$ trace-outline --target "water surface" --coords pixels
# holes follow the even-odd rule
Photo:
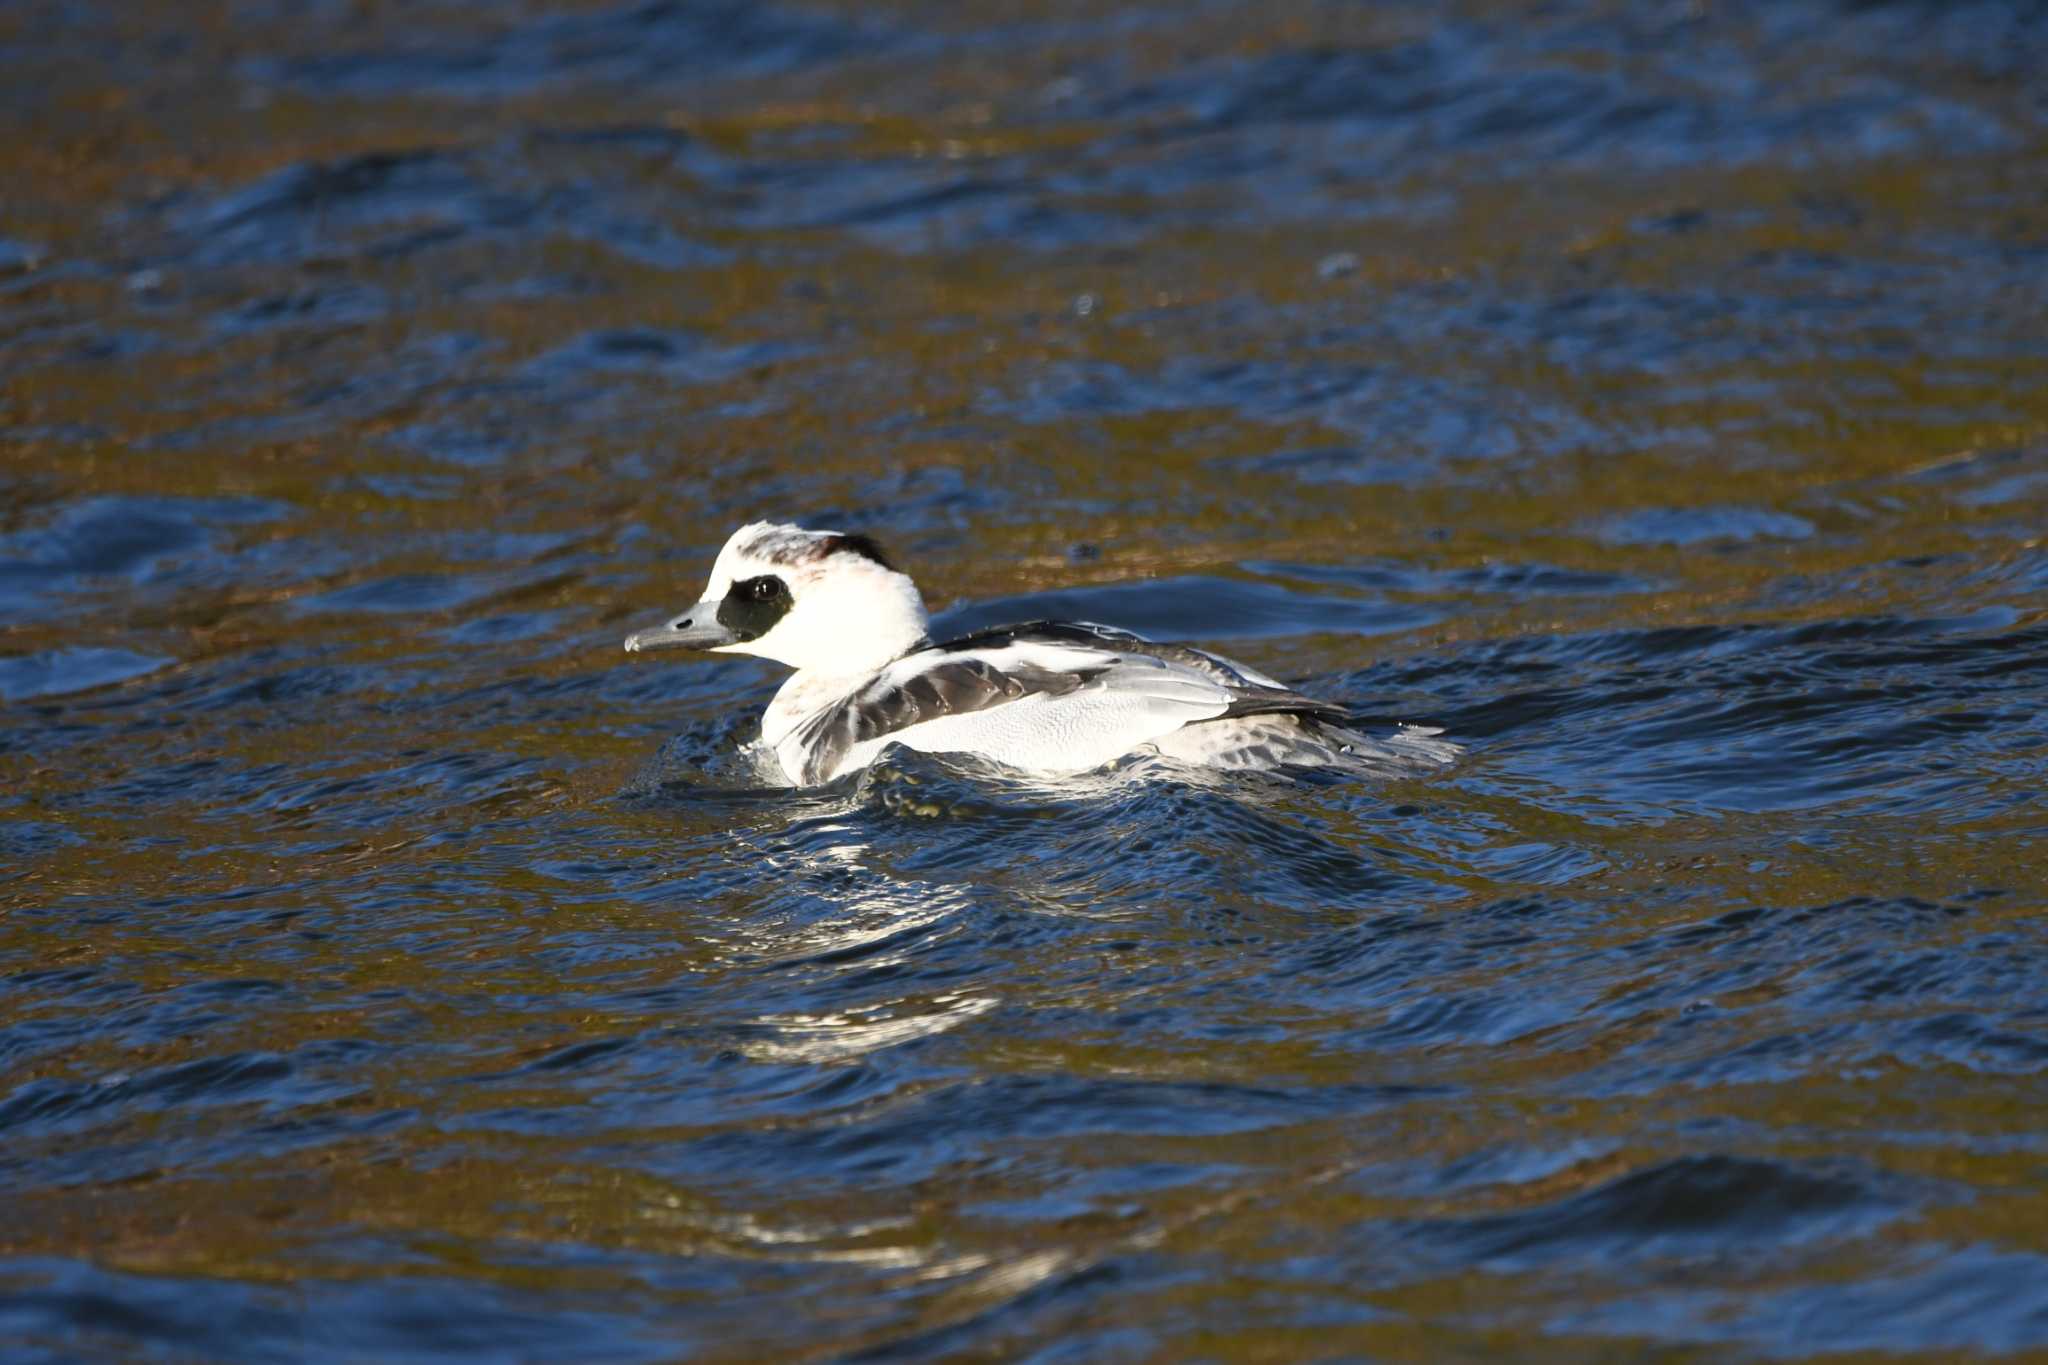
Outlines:
[[[2048,1351],[2048,882],[2042,856],[2048,741],[2048,15],[2035,3],[1141,5],[559,3],[103,5],[30,0],[0,22],[0,720],[0,1334],[12,1359],[1695,1359]],[[752,661],[626,658],[618,641],[693,595],[730,528],[764,514],[877,534],[955,626],[1061,613],[1204,643],[1359,710],[1445,725],[1470,757],[1428,781],[1174,783],[1140,771],[1050,787],[913,755],[817,793],[738,790],[732,762],[776,676]]]

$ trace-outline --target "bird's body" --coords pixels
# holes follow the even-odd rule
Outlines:
[[[816,785],[868,764],[892,743],[925,752],[969,753],[1024,772],[1055,777],[1087,771],[1133,753],[1152,753],[1209,767],[1344,766],[1379,772],[1415,771],[1448,764],[1458,751],[1431,731],[1407,726],[1379,739],[1356,732],[1346,709],[1305,696],[1242,664],[1187,646],[1152,642],[1125,631],[1086,623],[1033,622],[931,643],[916,587],[865,538],[756,522],[735,532],[718,558],[705,600],[683,618],[627,638],[628,651],[672,645],[758,654],[797,668],[764,712],[761,741],[792,785]]]

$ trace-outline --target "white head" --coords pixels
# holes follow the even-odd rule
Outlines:
[[[904,654],[925,637],[928,616],[912,579],[892,568],[880,548],[866,536],[760,522],[743,526],[731,536],[717,557],[702,601],[662,626],[635,633],[623,642],[628,651],[673,647],[755,655],[830,676],[874,669]]]

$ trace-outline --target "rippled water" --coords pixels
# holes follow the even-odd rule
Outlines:
[[[30,3],[0,14],[0,1056],[0,1338],[10,1359],[1557,1359],[2048,1351],[2048,820],[2048,11],[2037,3],[1330,5],[548,3]],[[1204,643],[1364,711],[1445,725],[1470,757],[1441,778],[1378,784],[1274,777],[1189,786],[1133,770],[1051,787],[914,755],[815,793],[742,790],[732,758],[777,679],[751,661],[627,659],[620,637],[690,598],[731,526],[767,514],[880,535],[958,626],[1067,614]]]

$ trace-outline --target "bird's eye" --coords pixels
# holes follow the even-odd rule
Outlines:
[[[729,596],[740,601],[759,604],[773,601],[785,591],[781,580],[773,575],[761,575],[733,583],[729,591]]]
[[[794,605],[786,583],[776,574],[763,574],[731,582],[716,614],[719,622],[733,632],[736,639],[743,642],[757,639],[770,630]]]

